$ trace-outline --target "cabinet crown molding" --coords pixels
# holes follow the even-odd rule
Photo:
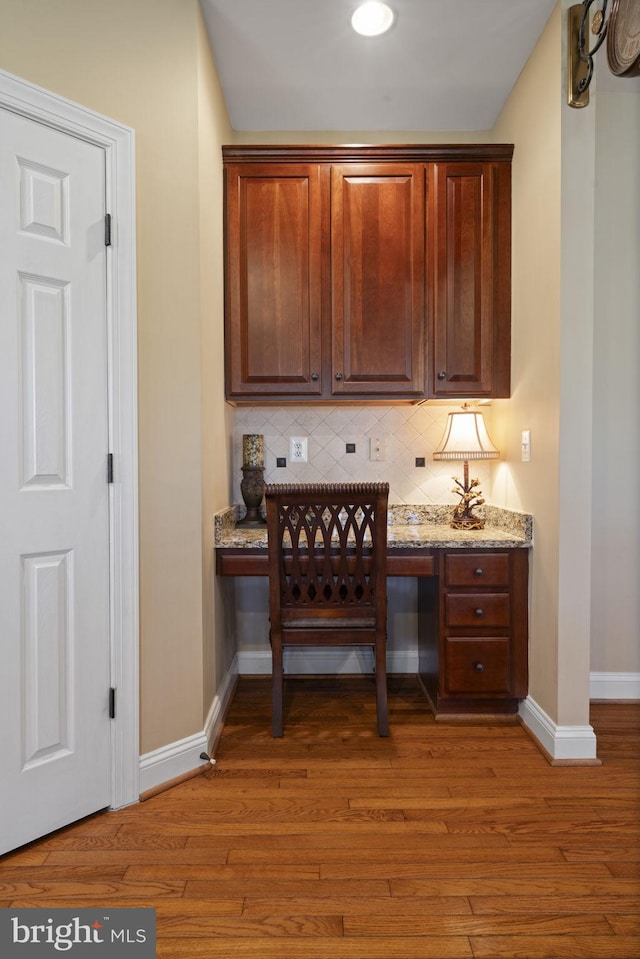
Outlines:
[[[438,162],[473,160],[487,162],[510,161],[514,151],[514,144],[461,144],[403,144],[381,145],[350,144],[338,145],[226,145],[222,147],[223,161],[237,163],[262,161],[281,162],[312,162],[316,163],[377,161]]]

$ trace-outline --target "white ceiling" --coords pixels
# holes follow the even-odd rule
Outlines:
[[[200,0],[233,129],[245,131],[325,131],[441,131],[490,130],[556,4],[556,0],[387,0],[397,16],[388,34],[370,39],[356,35],[349,22],[358,0]]]

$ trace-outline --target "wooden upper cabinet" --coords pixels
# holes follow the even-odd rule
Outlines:
[[[511,145],[423,145],[375,146],[223,146],[225,177],[225,320],[226,396],[230,401],[339,400],[504,397],[510,392]]]
[[[225,317],[227,394],[229,398],[266,394],[319,396],[322,391],[321,319],[321,242],[323,223],[322,169],[316,164],[256,164],[226,166]]]
[[[331,382],[333,394],[382,394],[396,396],[423,396],[425,391],[424,237],[424,165],[377,163],[333,165],[331,169],[331,332],[332,354]]]
[[[511,166],[503,162],[432,163],[428,170],[427,238],[432,350],[429,369],[430,395],[437,397],[507,397],[510,392],[510,336],[511,232]]]

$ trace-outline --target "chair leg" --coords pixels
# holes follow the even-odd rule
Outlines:
[[[272,737],[277,738],[283,736],[283,665],[282,642],[281,636],[271,636],[272,653]]]
[[[376,689],[377,711],[377,723],[378,733],[380,737],[389,737],[387,694],[386,653],[386,642],[384,638],[376,643],[375,651],[376,661]]]

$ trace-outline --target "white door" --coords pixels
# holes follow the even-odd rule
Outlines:
[[[3,718],[0,730],[0,854],[108,805],[111,794],[109,596],[109,497],[107,480],[108,412],[105,214],[105,156],[103,148],[0,108],[0,696]]]

